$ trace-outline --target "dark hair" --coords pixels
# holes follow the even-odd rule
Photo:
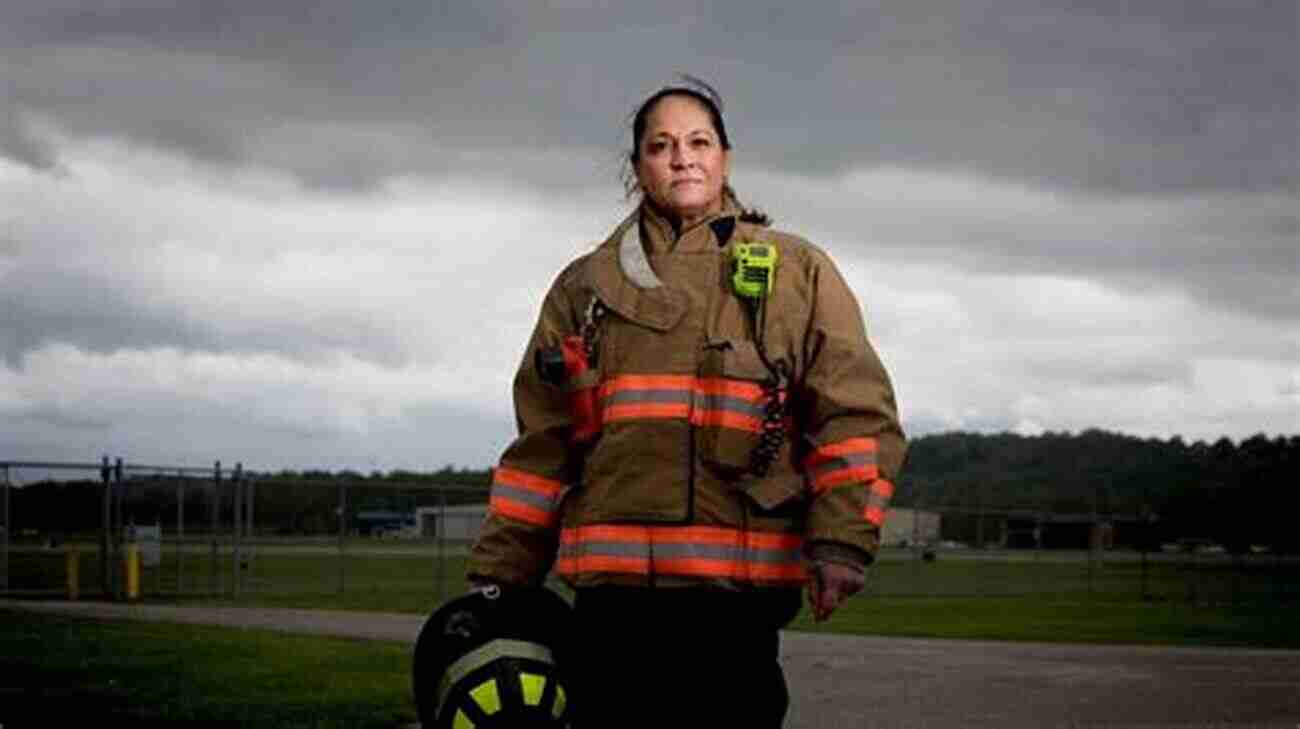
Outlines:
[[[706,82],[693,76],[681,73],[680,78],[688,85],[665,86],[650,96],[639,105],[632,118],[632,147],[626,159],[623,178],[626,193],[630,197],[637,191],[637,180],[635,167],[640,157],[640,142],[645,133],[649,115],[661,100],[670,96],[683,96],[694,100],[702,105],[709,114],[712,126],[723,149],[729,151],[732,147],[728,137],[722,115],[722,100],[718,92]],[[724,183],[723,196],[730,196],[741,210],[740,220],[761,225],[769,225],[771,221],[767,215],[755,209],[748,208],[740,203],[729,183]]]

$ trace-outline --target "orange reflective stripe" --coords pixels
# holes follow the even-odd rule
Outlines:
[[[600,384],[600,420],[604,423],[643,419],[686,419],[696,427],[720,427],[754,433],[762,433],[765,394],[762,386],[754,382],[719,378],[699,378],[689,375],[620,375]],[[787,418],[787,429],[792,429],[792,421]]]
[[[493,512],[513,519],[538,526],[549,527],[554,525],[558,517],[558,512],[548,511],[500,496],[491,496],[489,504]]]
[[[811,469],[821,464],[835,459],[858,454],[876,453],[878,446],[877,442],[874,438],[864,437],[856,437],[830,444],[817,447],[813,453],[806,457],[804,462],[805,468]]]
[[[695,382],[694,390],[703,395],[724,396],[750,400],[757,400],[762,398],[764,394],[763,389],[759,384],[748,381],[743,381],[720,378],[700,378]]]
[[[608,573],[641,574],[650,574],[650,563],[648,558],[624,557],[616,557],[595,555],[585,556],[562,558],[558,559],[556,563],[557,570],[561,575],[572,576],[583,573],[604,572]]]
[[[673,575],[752,582],[802,582],[806,577],[802,556],[803,537],[797,534],[751,532],[725,527],[701,526],[673,527],[606,525],[591,525],[562,530],[557,566],[561,574],[571,578],[586,573],[604,572]]]
[[[689,526],[687,527],[661,527],[655,528],[652,536],[655,543],[672,544],[690,543],[724,545],[730,545],[739,544],[742,536],[740,531],[724,527]]]
[[[867,504],[863,514],[865,520],[878,527],[882,527],[887,514],[886,508],[894,493],[894,485],[890,481],[883,479],[877,479],[871,483],[868,495]]]
[[[878,468],[873,464],[846,467],[821,473],[814,477],[812,484],[814,494],[820,494],[832,488],[848,484],[862,483],[878,478]]]
[[[547,478],[531,473],[499,465],[493,472],[493,482],[505,485],[527,489],[552,498],[565,488],[565,484],[557,480]]]
[[[818,447],[803,460],[804,468],[809,477],[814,494],[820,494],[831,488],[847,484],[864,483],[879,478],[879,472],[876,462],[878,443],[873,437],[855,437]]]
[[[602,396],[615,392],[633,390],[691,390],[696,378],[691,375],[619,375],[608,380],[601,384],[600,391]]]
[[[806,566],[802,562],[796,563],[771,565],[763,564],[749,564],[749,578],[753,581],[759,581],[792,582],[801,583],[807,580],[808,576]]]
[[[562,482],[525,471],[504,466],[494,469],[489,501],[490,512],[537,526],[553,527],[558,519],[558,508],[560,499],[567,486]]]
[[[602,414],[603,422],[610,422],[629,419],[680,419],[687,418],[690,414],[690,405],[686,403],[632,403],[604,407]]]
[[[801,549],[804,541],[802,535],[790,533],[749,532],[746,536],[748,544],[753,547],[763,549],[779,549],[790,550]]]
[[[757,417],[723,410],[696,410],[691,413],[691,421],[693,425],[707,427],[723,427],[757,433],[762,432],[762,419]]]

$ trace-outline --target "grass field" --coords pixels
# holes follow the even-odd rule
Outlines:
[[[1109,642],[1300,647],[1300,621],[1289,620],[1300,597],[1300,564],[1266,558],[1241,563],[1217,556],[1154,556],[1144,567],[1137,555],[1118,553],[1089,564],[1085,553],[961,552],[941,554],[936,562],[923,562],[902,551],[886,551],[870,570],[867,591],[847,604],[828,624],[813,624],[805,613],[794,623],[795,629],[883,635],[1081,642]],[[399,612],[427,615],[441,600],[464,592],[464,557],[453,553],[439,560],[433,544],[357,540],[346,545],[344,557],[329,543],[262,543],[247,564],[240,597],[230,597],[234,561],[226,553],[213,562],[205,544],[197,543],[184,550],[166,549],[160,567],[143,570],[142,584],[144,600]],[[58,551],[31,549],[10,553],[10,586],[61,594],[65,578],[65,557]],[[81,560],[82,595],[93,599],[100,591],[100,562],[89,547]]]
[[[0,611],[0,724],[7,729],[58,726],[111,726],[117,719],[140,729],[171,726],[343,729],[410,725],[417,717],[410,696],[409,647],[397,643],[335,639],[238,629],[131,622],[101,622],[35,614]]]

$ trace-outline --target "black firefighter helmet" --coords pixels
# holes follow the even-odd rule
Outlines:
[[[448,602],[433,613],[421,629],[414,651],[413,686],[419,718],[424,729],[559,729],[569,724],[569,695],[559,666],[570,627],[570,608],[556,593],[544,588],[488,586]]]

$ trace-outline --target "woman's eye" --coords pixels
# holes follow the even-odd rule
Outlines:
[[[699,138],[692,140],[692,146],[699,148],[709,147],[711,143],[710,140],[702,138]]]
[[[647,151],[651,154],[656,154],[660,152],[664,149],[666,145],[662,142],[652,142],[647,145]]]

